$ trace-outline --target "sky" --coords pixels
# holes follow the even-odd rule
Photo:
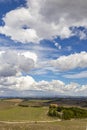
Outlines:
[[[77,0],[73,1],[69,0],[42,0],[26,0],[0,0],[0,96],[11,96],[38,97],[42,96],[43,97],[67,96],[87,96],[87,0]]]

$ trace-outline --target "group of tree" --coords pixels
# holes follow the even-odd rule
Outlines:
[[[56,104],[51,104],[49,107],[48,115],[53,117],[57,117],[61,119],[66,119],[64,120],[75,118],[81,118],[79,119],[83,118],[87,118],[87,110],[85,109],[80,108],[76,107],[65,107],[59,106]]]

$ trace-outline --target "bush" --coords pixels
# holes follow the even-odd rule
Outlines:
[[[75,107],[72,107],[68,108],[59,106],[56,104],[52,104],[49,106],[49,110],[48,115],[54,117],[58,117],[63,119],[67,119],[66,120],[68,119],[75,118],[87,118],[87,110]]]
[[[53,108],[49,109],[48,115],[54,117],[59,117],[60,119],[60,115],[56,109],[51,109]]]
[[[49,116],[53,116],[53,110],[49,109],[48,114]]]
[[[78,108],[74,107],[76,108],[72,108],[72,110],[74,113],[75,118],[83,118],[87,117],[87,110],[81,109],[82,108]]]
[[[20,107],[30,107],[28,105],[24,104],[19,104]]]
[[[58,108],[57,106],[57,111],[60,112],[65,108],[61,106],[59,106]]]
[[[69,120],[72,118],[74,118],[74,112],[70,110],[64,110],[63,112],[62,119]]]

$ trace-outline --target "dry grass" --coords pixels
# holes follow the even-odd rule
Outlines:
[[[86,128],[86,124],[87,120],[73,120],[71,121],[64,121],[52,123],[36,123],[38,122],[33,123],[19,124],[9,124],[11,125],[7,124],[0,124],[0,129],[3,130],[85,130]]]

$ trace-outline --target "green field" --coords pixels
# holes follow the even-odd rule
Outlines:
[[[0,100],[0,130],[86,130],[87,119],[70,120],[64,121],[57,121],[57,118],[51,117],[47,115],[49,108],[48,106],[43,106],[43,102],[44,103],[48,102],[48,100],[30,100],[30,101],[14,99],[15,100],[11,99],[12,100],[8,99],[10,100]],[[27,105],[28,107],[21,106],[18,104],[25,104],[25,106]]]
[[[47,120],[51,120],[54,118],[50,118],[48,115],[47,117],[48,107],[42,107],[38,108],[34,107],[22,107],[16,106],[18,107],[11,108],[4,110],[0,110],[0,120],[4,120],[15,121],[23,121],[21,120],[26,121],[24,120],[34,121]]]
[[[23,107],[19,106],[20,102],[17,102],[13,100],[14,101],[10,100],[4,100],[0,101],[0,120],[3,121],[42,121],[40,120],[44,121],[51,120],[55,120],[51,117],[50,117],[47,115],[48,111],[49,108],[47,107]],[[24,104],[26,104],[26,100],[25,102],[23,101]],[[32,101],[34,105],[34,103],[36,101]],[[29,104],[29,100],[27,103]],[[30,103],[31,105],[31,100]],[[40,100],[39,102],[41,102]]]

